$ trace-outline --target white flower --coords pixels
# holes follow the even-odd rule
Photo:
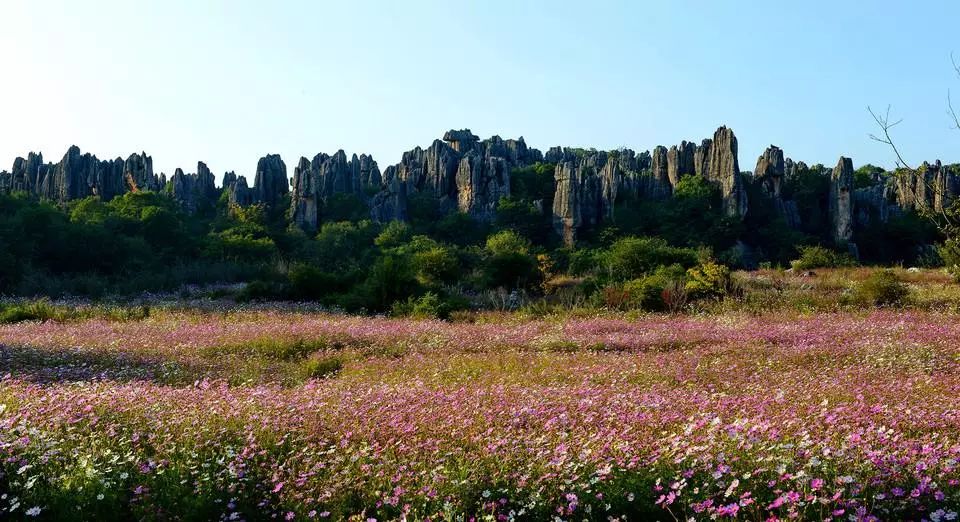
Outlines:
[[[98,499],[96,500],[103,500],[104,498],[104,494],[100,493],[102,494],[98,494],[96,498]]]
[[[41,513],[41,509],[38,505],[27,510],[25,513],[28,516],[37,516]]]

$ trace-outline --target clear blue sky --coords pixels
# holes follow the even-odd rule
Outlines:
[[[905,120],[895,132],[908,160],[960,161],[960,132],[952,131],[945,111],[947,89],[953,87],[960,101],[960,83],[950,67],[950,51],[960,52],[954,26],[960,15],[958,1],[702,1],[413,1],[90,1],[2,0],[0,10],[0,169],[8,169],[14,157],[37,149],[56,162],[72,143],[105,159],[145,150],[153,156],[156,170],[171,173],[178,166],[192,173],[198,160],[206,161],[218,176],[228,169],[250,176],[261,154],[281,153],[290,171],[299,157],[342,149],[373,154],[382,167],[397,162],[403,150],[427,144],[450,128],[468,127],[481,136],[525,137],[529,144],[544,149],[552,145],[649,148],[710,136],[721,123],[732,127],[739,137],[741,168],[750,170],[767,144],[778,144],[792,158],[832,165],[842,153],[861,163],[893,164],[890,151],[866,137],[874,128],[865,106],[892,107]]]

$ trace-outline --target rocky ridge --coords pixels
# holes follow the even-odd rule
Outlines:
[[[572,245],[583,232],[616,220],[616,205],[670,198],[683,177],[698,174],[718,187],[725,216],[742,221],[756,203],[748,199],[748,187],[758,187],[753,196],[769,202],[788,226],[799,229],[804,225],[796,202],[784,187],[803,173],[824,177],[827,189],[820,195],[829,218],[830,235],[837,244],[854,242],[855,228],[876,219],[884,221],[904,210],[927,208],[939,211],[949,206],[960,191],[960,169],[926,163],[914,174],[876,177],[868,186],[855,187],[852,160],[842,157],[834,169],[812,168],[786,157],[782,149],[771,144],[758,158],[754,173],[739,171],[737,138],[731,129],[720,126],[712,137],[697,143],[685,140],[671,147],[658,146],[646,153],[625,149],[605,151],[552,147],[545,153],[527,146],[525,139],[480,138],[467,129],[449,131],[426,148],[416,147],[402,155],[400,162],[382,169],[370,155],[348,155],[343,151],[300,158],[288,180],[287,167],[279,155],[265,155],[258,162],[251,187],[245,176],[225,172],[221,189],[207,165],[200,161],[194,174],[177,169],[169,181],[164,174],[154,174],[152,158],[145,153],[133,154],[126,159],[101,160],[73,145],[58,163],[45,163],[41,153],[31,153],[14,161],[11,171],[0,172],[0,193],[25,192],[60,205],[92,195],[108,200],[128,192],[165,191],[189,213],[211,207],[224,191],[233,205],[289,205],[292,222],[309,234],[315,232],[324,221],[325,210],[338,198],[352,198],[366,206],[373,221],[407,220],[410,198],[429,198],[440,213],[461,212],[481,221],[493,221],[500,199],[511,196],[511,171],[541,163],[554,165],[554,190],[552,207],[540,209],[552,220],[555,231],[565,242]]]

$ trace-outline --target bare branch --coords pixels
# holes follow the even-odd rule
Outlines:
[[[878,114],[869,106],[867,108],[869,112],[882,132],[882,136],[871,134],[869,135],[870,139],[889,146],[895,153],[897,160],[897,166],[903,168],[913,171],[914,169],[908,166],[907,162],[903,158],[899,150],[893,140],[890,134],[891,129],[903,121],[902,119],[892,122],[890,120],[890,106],[888,105],[886,113],[882,116]]]
[[[960,117],[954,107],[952,101],[950,89],[948,89],[947,103],[948,107],[948,115],[952,118],[954,126],[953,128],[960,131]],[[953,53],[951,53],[951,63],[956,74],[960,79],[960,63],[958,63]]]
[[[957,113],[952,103],[951,94],[950,90],[948,89],[947,101],[948,109],[948,115],[952,118],[953,122],[953,129],[960,130],[960,117]]]

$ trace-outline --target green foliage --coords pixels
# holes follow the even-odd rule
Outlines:
[[[882,270],[873,273],[857,286],[855,294],[858,301],[875,306],[898,306],[904,304],[909,296],[909,289],[893,270]]]
[[[334,377],[341,372],[345,364],[344,357],[337,355],[327,355],[325,356],[314,356],[305,360],[303,364],[303,372],[308,378],[317,379],[322,379]]]
[[[290,269],[287,276],[289,283],[289,293],[293,298],[301,300],[323,300],[331,294],[348,290],[352,279],[322,270],[319,266],[303,263],[296,263]]]
[[[666,241],[659,238],[639,237],[627,237],[618,240],[606,251],[598,256],[610,279],[614,281],[626,281],[639,278],[653,272],[659,267],[677,264],[685,268],[692,267],[697,263],[698,257],[694,250],[669,246]]]
[[[947,239],[939,249],[939,254],[943,261],[947,271],[958,281],[960,281],[960,238],[956,237],[952,237]]]
[[[693,297],[721,297],[727,293],[731,285],[731,279],[729,267],[710,261],[706,261],[697,266],[687,270],[688,279],[685,286],[685,290]]]
[[[461,267],[458,258],[450,248],[438,245],[413,253],[413,263],[416,268],[418,281],[422,284],[430,286],[453,283],[461,273]]]
[[[339,193],[326,198],[320,210],[320,219],[325,222],[329,221],[333,222],[346,221],[361,221],[370,218],[370,213],[369,208],[356,194],[347,194]]]
[[[709,205],[716,194],[716,188],[701,176],[693,175],[688,175],[680,178],[674,188],[674,197],[681,202],[699,207]]]
[[[854,173],[854,187],[855,189],[873,186],[885,171],[881,168],[870,164],[866,164],[858,168]]]
[[[501,198],[497,207],[495,225],[502,230],[512,230],[538,244],[545,244],[550,234],[550,223],[545,215],[532,204],[526,201],[512,198]]]
[[[529,241],[513,231],[508,230],[499,232],[491,236],[487,240],[485,249],[486,257],[484,272],[487,288],[532,288],[540,284],[541,278],[536,257]]]
[[[203,349],[201,354],[206,357],[220,357],[229,355],[255,357],[279,361],[288,361],[301,360],[313,353],[326,349],[329,343],[326,339],[280,338],[272,336],[264,336],[237,343],[211,346]]]
[[[663,311],[669,309],[672,303],[667,303],[670,298],[683,291],[686,278],[686,272],[682,266],[678,264],[667,266],[661,266],[648,276],[628,281],[623,285],[623,289],[626,293],[632,307],[652,311]]]
[[[795,175],[785,180],[782,197],[791,199],[796,203],[801,225],[801,231],[809,235],[820,237],[826,239],[829,235],[828,229],[829,221],[828,206],[829,185],[830,181],[822,164],[807,168],[798,168]]]
[[[510,174],[510,181],[511,195],[518,200],[530,202],[540,200],[550,204],[554,196],[554,177],[555,165],[551,163],[537,163],[528,167],[513,169]]]
[[[414,269],[408,256],[393,254],[386,254],[375,261],[369,271],[369,275],[360,289],[363,308],[373,312],[383,312],[389,310],[393,303],[406,298],[417,293],[419,286]],[[357,305],[356,300],[350,300],[348,307]]]
[[[30,321],[60,320],[64,318],[65,311],[52,305],[47,300],[37,300],[32,302],[13,304],[0,304],[0,324]]]
[[[869,224],[856,230],[857,242],[861,259],[867,262],[877,264],[901,264],[916,265],[922,262],[921,256],[926,246],[934,244],[942,240],[934,222],[912,211],[890,216],[885,223],[875,214],[870,216]]]
[[[856,266],[856,261],[850,254],[837,252],[821,246],[806,246],[804,247],[799,247],[800,257],[790,263],[794,270],[807,270],[819,268],[834,268]]]
[[[431,228],[430,235],[439,241],[459,246],[478,245],[483,242],[487,234],[487,226],[464,213],[456,212],[447,215],[435,222]]]
[[[451,313],[457,310],[464,308],[464,304],[453,299],[443,299],[440,295],[433,292],[428,292],[418,297],[411,296],[404,300],[395,302],[392,307],[391,311],[391,315],[399,317],[407,317],[419,319],[445,319],[449,318]]]
[[[329,270],[340,271],[355,268],[365,267],[373,255],[374,240],[377,236],[378,231],[376,226],[369,221],[362,221],[357,223],[349,222],[324,223],[315,239],[311,256],[313,261]]]
[[[412,236],[412,231],[410,226],[406,223],[399,221],[392,221],[386,226],[374,240],[375,245],[383,249],[396,248],[408,242]]]
[[[736,219],[729,218],[724,215],[719,187],[700,176],[688,175],[681,178],[674,190],[674,196],[663,200],[635,199],[627,195],[619,195],[615,207],[615,217],[616,229],[613,240],[626,236],[645,236],[662,238],[672,245],[691,247],[707,247],[715,251],[722,251],[734,245],[743,232],[743,225]]]

